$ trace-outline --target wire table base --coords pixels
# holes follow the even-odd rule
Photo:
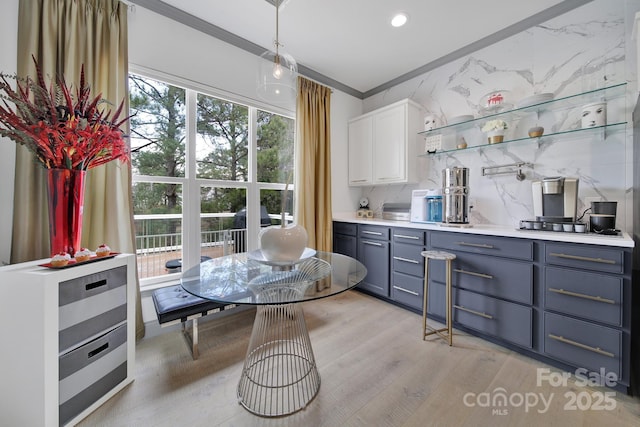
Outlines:
[[[237,391],[239,403],[254,414],[267,417],[274,417],[288,415],[306,407],[318,393],[320,386],[320,379],[302,309],[298,304],[286,304],[282,305],[264,305],[258,306],[249,345]]]

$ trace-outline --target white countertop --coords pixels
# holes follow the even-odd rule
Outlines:
[[[546,231],[521,230],[505,226],[492,225],[488,224],[474,224],[470,226],[448,226],[444,224],[434,223],[415,223],[407,221],[400,221],[386,220],[379,218],[365,219],[367,218],[357,218],[356,212],[338,213],[333,215],[333,220],[338,221],[356,223],[420,229],[463,233],[522,238],[562,242],[590,244],[608,246],[634,248],[634,241],[627,232],[623,232],[617,236],[609,236],[590,233],[560,232]]]

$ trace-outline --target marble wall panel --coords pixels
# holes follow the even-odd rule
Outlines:
[[[635,64],[627,64],[627,51],[636,47],[631,38],[631,29],[635,11],[640,11],[640,0],[615,1],[597,0],[582,7],[398,85],[364,100],[365,111],[370,111],[404,98],[411,98],[444,123],[451,117],[466,114],[481,115],[479,102],[484,95],[494,90],[510,90],[513,103],[533,94],[552,92],[556,99],[598,88],[628,82],[626,89],[617,99],[607,99],[607,123],[631,121],[631,112],[636,101]],[[533,217],[531,182],[535,180],[551,176],[579,177],[578,215],[588,207],[585,199],[593,197],[619,201],[617,228],[631,232],[633,210],[631,206],[632,172],[632,133],[630,124],[605,131],[587,132],[489,146],[426,156],[418,159],[419,183],[415,185],[366,187],[362,194],[370,198],[372,208],[380,209],[383,202],[409,202],[412,189],[441,187],[442,169],[454,166],[464,166],[470,169],[471,222],[501,225],[517,225],[519,220]],[[543,126],[546,133],[580,129],[581,106],[553,112],[532,113],[511,122],[506,138],[523,138],[534,124]],[[482,167],[524,162],[533,165],[523,169],[527,179],[519,181],[512,175],[482,176]],[[476,127],[457,134],[447,135],[443,140],[444,148],[453,149],[463,136],[469,146],[486,143],[480,128],[484,121],[479,121]],[[635,53],[630,55],[635,63]]]

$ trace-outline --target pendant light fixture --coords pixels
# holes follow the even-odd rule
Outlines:
[[[264,100],[272,104],[283,107],[295,107],[295,101],[297,89],[297,65],[295,59],[290,55],[282,50],[283,45],[279,42],[279,12],[280,0],[275,0],[276,20],[276,30],[274,43],[275,51],[270,50],[263,53],[259,59],[257,90],[258,96]]]

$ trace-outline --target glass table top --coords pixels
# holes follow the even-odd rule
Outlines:
[[[181,279],[181,285],[188,292],[199,297],[223,303],[258,305],[292,303],[307,301],[331,296],[353,288],[363,280],[367,273],[366,267],[358,261],[345,255],[327,252],[318,252],[313,256],[307,257],[295,263],[283,265],[272,265],[245,253],[234,254],[205,261],[184,272]]]

